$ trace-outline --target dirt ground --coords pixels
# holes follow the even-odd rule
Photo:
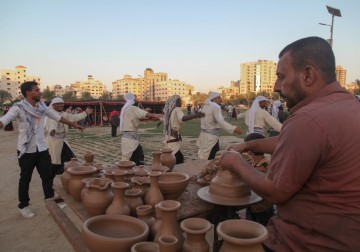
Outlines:
[[[0,176],[0,245],[1,251],[53,251],[64,252],[73,251],[72,246],[68,242],[62,232],[47,211],[43,198],[41,183],[38,173],[34,171],[32,180],[29,191],[31,200],[30,206],[37,216],[31,219],[26,219],[21,216],[17,207],[18,202],[17,191],[19,175],[19,169],[16,154],[17,140],[18,132],[15,121],[14,126],[15,130],[10,132],[5,132],[2,128],[0,131],[0,155],[2,176]],[[120,148],[120,136],[113,138],[110,135],[111,127],[95,127],[87,128],[85,132],[81,134],[76,133],[74,130],[70,130],[69,137],[69,142],[74,150],[81,163],[82,157],[86,151],[92,151],[95,155],[95,162],[110,165],[119,160],[121,155]],[[151,164],[151,151],[161,149],[160,136],[155,135],[143,142],[140,134],[140,140],[144,149],[146,162],[147,164]],[[196,160],[197,150],[194,138],[183,138],[183,154],[187,160]],[[220,138],[220,146],[223,150],[230,142],[239,142],[239,138],[231,136]],[[74,215],[68,207],[64,207],[64,211],[74,222],[79,229],[81,228],[81,223]],[[53,183],[60,183],[60,179],[58,175]]]

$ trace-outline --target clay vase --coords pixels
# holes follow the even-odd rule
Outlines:
[[[159,230],[161,223],[162,219],[162,215],[161,210],[158,206],[158,205],[159,204],[155,205],[155,221],[153,225],[151,227],[150,232],[150,236],[152,240],[154,240],[157,232]]]
[[[96,168],[92,166],[74,166],[76,167],[71,167],[67,169],[67,171],[70,175],[71,177],[69,183],[69,190],[70,194],[75,200],[80,201],[81,201],[81,192],[83,188],[84,184],[82,183],[82,179],[86,178],[91,177],[97,172]]]
[[[85,193],[82,201],[84,206],[86,210],[90,216],[103,215],[113,199],[113,194],[110,188],[112,181],[106,178],[95,178],[90,180],[85,184],[88,189],[86,193]]]
[[[164,200],[164,198],[159,188],[158,182],[159,176],[163,173],[159,171],[152,171],[149,173],[150,179],[150,187],[148,191],[145,196],[144,200],[145,204],[151,205],[151,206],[155,207],[155,205]]]
[[[89,153],[85,153],[84,155],[85,165],[92,165],[94,160],[94,154],[87,152]]]
[[[143,205],[144,203],[140,195],[141,195],[141,190],[139,189],[129,189],[125,191],[125,199],[128,204],[130,208],[130,215],[134,217],[136,217],[136,208],[139,206]]]
[[[85,195],[88,191],[89,190],[87,186],[86,188],[86,183],[92,179],[94,178],[91,177],[89,178],[85,178],[81,180],[83,184],[83,188],[81,192],[81,200],[82,202]]]
[[[168,167],[164,167],[161,163],[160,160],[161,152],[159,151],[154,151],[156,152],[152,152],[152,158],[153,158],[152,160],[151,171],[160,171],[164,172],[169,170],[169,168]]]
[[[181,252],[184,239],[183,235],[177,222],[177,210],[180,208],[181,204],[180,202],[172,200],[166,200],[159,203],[158,206],[161,211],[162,219],[161,224],[158,231],[157,232],[154,241],[155,242],[159,243],[159,238],[164,235],[174,235],[178,240],[177,247],[176,251]]]
[[[130,208],[126,201],[125,200],[125,191],[127,187],[128,189],[129,184],[124,182],[113,182],[111,185],[112,190],[114,195],[113,200],[106,210],[106,215],[130,215]]]
[[[141,242],[134,244],[131,248],[131,252],[159,252],[159,245],[157,243],[151,242]]]
[[[160,252],[174,252],[178,251],[177,248],[179,243],[177,238],[173,235],[163,235],[159,237],[159,246]]]
[[[185,241],[183,245],[183,252],[190,252],[194,251],[199,252],[209,252],[209,245],[205,238],[206,234],[211,228],[211,223],[208,221],[204,219],[200,218],[188,218],[184,220],[183,220],[180,225],[181,229],[186,233],[186,237]]]
[[[127,171],[125,170],[116,169],[112,171],[112,174],[115,182],[125,182],[125,177],[127,173]]]
[[[133,185],[133,189],[139,189],[141,190],[141,194],[140,195],[143,200],[149,188],[150,184],[150,178],[146,176],[133,176],[131,180]]]
[[[163,148],[165,149],[161,149],[160,161],[162,165],[167,167],[172,171],[176,163],[176,159],[174,155],[172,154],[172,150],[169,148]]]
[[[260,252],[264,251],[262,246],[262,242],[267,239],[268,235],[267,229],[262,225],[258,223],[251,221],[239,219],[233,219],[231,220],[227,220],[218,224],[216,231],[219,237],[221,237],[224,241],[220,249],[220,252],[230,252],[241,251],[256,252]]]
[[[61,177],[61,182],[64,190],[67,194],[71,193],[69,191],[69,182],[71,177],[69,173],[67,171],[68,168],[76,166],[80,166],[80,164],[77,160],[76,158],[70,158],[72,159],[68,162],[65,162],[64,165],[64,171]]]
[[[150,230],[151,230],[151,228],[155,222],[156,221],[154,217],[153,216],[153,210],[151,205],[141,205],[136,208],[136,210],[137,218],[143,221],[148,225]]]
[[[143,165],[141,165],[137,167],[135,165],[134,170],[135,171],[134,176],[139,176],[141,177],[148,176],[149,170]]]
[[[103,169],[102,172],[104,174],[105,178],[106,178],[110,179],[114,181],[113,170],[112,168],[106,168],[108,169]]]

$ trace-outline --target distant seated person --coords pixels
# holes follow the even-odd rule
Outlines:
[[[286,119],[288,118],[289,114],[289,112],[288,111],[284,111],[283,106],[279,106],[278,108],[279,112],[278,110],[278,116],[279,122],[283,124]]]

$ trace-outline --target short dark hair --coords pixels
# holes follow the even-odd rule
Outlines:
[[[319,37],[308,37],[296,41],[288,45],[280,52],[279,57],[283,56],[286,52],[289,52],[291,56],[292,67],[297,71],[306,65],[311,65],[315,67],[321,71],[323,78],[326,83],[330,83],[336,81],[336,70],[335,57],[331,47],[327,41]]]
[[[28,91],[32,91],[33,87],[34,86],[38,86],[39,84],[37,82],[33,81],[28,81],[26,82],[25,82],[21,85],[20,90],[21,88],[21,92],[24,98],[26,98],[26,92]]]

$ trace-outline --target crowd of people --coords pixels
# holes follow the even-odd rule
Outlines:
[[[264,199],[263,203],[247,207],[246,217],[267,226],[270,236],[264,243],[264,251],[360,251],[360,170],[356,161],[358,156],[360,133],[357,128],[360,123],[360,103],[336,82],[335,69],[335,55],[326,40],[316,37],[309,37],[292,42],[280,52],[274,91],[279,93],[282,100],[274,101],[270,110],[268,98],[261,96],[256,97],[248,111],[238,114],[233,104],[228,104],[226,110],[228,118],[244,119],[247,126],[246,136],[243,143],[235,143],[228,146],[227,151],[219,152],[219,133],[221,129],[229,133],[242,134],[241,128],[226,121],[222,113],[222,101],[219,93],[211,91],[204,104],[193,114],[188,103],[186,115],[182,110],[182,101],[180,96],[174,95],[166,101],[163,114],[155,114],[135,106],[135,96],[131,93],[125,93],[126,103],[120,111],[114,110],[109,119],[118,118],[112,124],[112,136],[116,136],[116,128],[120,127],[122,155],[121,160],[132,160],[138,165],[144,164],[144,152],[139,141],[138,130],[140,118],[152,118],[163,122],[163,147],[171,148],[177,164],[183,163],[185,158],[181,150],[181,124],[189,120],[199,118],[201,131],[196,143],[199,159],[215,160],[216,164],[239,175],[248,186]],[[93,113],[89,108],[81,113],[63,112],[64,104],[61,98],[55,98],[48,107],[40,100],[41,93],[36,82],[26,82],[20,86],[24,99],[12,106],[0,120],[0,129],[15,119],[18,121],[19,133],[17,152],[20,169],[19,192],[19,208],[22,215],[27,218],[33,218],[34,214],[29,207],[30,199],[28,193],[32,173],[35,167],[41,176],[45,200],[54,197],[52,182],[55,174],[61,174],[63,162],[74,155],[66,142],[67,125],[83,131],[84,127],[76,123]],[[270,138],[265,130],[270,127],[278,133]],[[264,154],[272,155],[270,161],[264,161]],[[251,157],[252,163],[244,159],[244,153]],[[289,111],[284,110],[285,104]]]

